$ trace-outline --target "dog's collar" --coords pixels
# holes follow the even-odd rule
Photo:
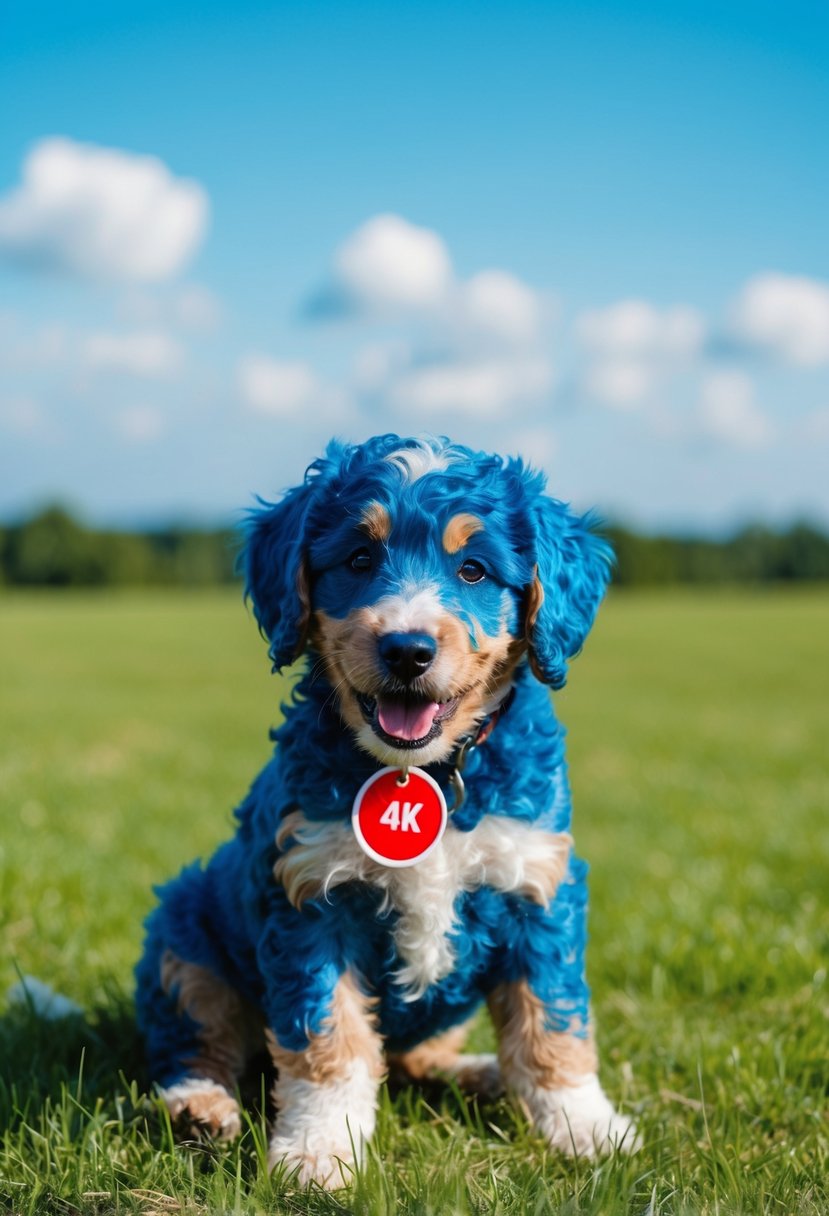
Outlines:
[[[515,687],[511,686],[504,699],[499,706],[480,723],[477,731],[474,735],[470,734],[460,741],[456,752],[449,779],[454,796],[453,804],[449,809],[450,815],[458,810],[465,799],[465,786],[462,775],[470,754],[488,739],[501,717],[506,713],[515,696]]]
[[[515,686],[511,685],[506,695],[500,704],[480,725],[474,740],[473,747],[479,746],[488,739],[501,717],[507,712],[515,697]]]

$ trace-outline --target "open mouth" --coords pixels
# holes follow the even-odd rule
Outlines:
[[[404,750],[411,750],[424,745],[440,735],[443,722],[452,717],[460,701],[460,696],[441,703],[411,694],[385,694],[375,697],[355,691],[355,696],[364,718],[378,737],[389,745]]]

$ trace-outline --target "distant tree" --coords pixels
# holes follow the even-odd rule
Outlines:
[[[778,564],[774,576],[783,579],[795,579],[824,580],[829,579],[829,537],[806,523],[798,523],[786,534],[785,543],[778,555]]]
[[[616,584],[645,586],[673,584],[754,583],[797,580],[829,580],[829,536],[810,525],[801,522],[783,533],[760,525],[749,526],[726,540],[692,537],[646,536],[617,525],[605,529],[617,555]]]
[[[100,585],[104,580],[104,569],[88,533],[61,507],[53,506],[15,528],[8,529],[5,555],[6,575],[9,582],[21,585],[65,586],[80,585]]]
[[[233,582],[240,538],[232,531],[171,528],[142,532],[101,531],[85,527],[60,506],[52,506],[23,522],[0,527],[0,585],[68,587],[139,585],[203,587]],[[781,533],[763,526],[748,526],[725,540],[686,536],[645,536],[618,524],[604,529],[617,554],[616,584],[622,586],[661,586],[675,584],[758,583],[803,580],[829,580],[829,536],[804,521]]]
[[[616,575],[614,580],[617,585],[660,585],[677,581],[679,576],[676,543],[662,538],[645,537],[620,526],[612,526],[604,530],[613,545],[616,555]]]
[[[231,531],[198,531],[178,529],[149,533],[147,539],[153,550],[159,571],[163,570],[164,581],[181,585],[198,586],[214,585],[233,581],[238,543]]]

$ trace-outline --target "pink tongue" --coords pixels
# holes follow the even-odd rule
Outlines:
[[[440,705],[436,702],[413,705],[407,705],[392,701],[386,702],[379,700],[378,705],[378,720],[381,727],[388,735],[410,741],[422,738],[429,733]]]

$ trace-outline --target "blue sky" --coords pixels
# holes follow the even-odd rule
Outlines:
[[[437,431],[480,447],[522,452],[547,469],[554,494],[651,528],[727,528],[751,517],[781,523],[805,515],[829,524],[829,10],[824,3],[430,4],[182,4],[139,3],[8,6],[0,46],[0,519],[59,498],[95,521],[218,520],[293,483],[332,432],[358,439],[378,430]]]

